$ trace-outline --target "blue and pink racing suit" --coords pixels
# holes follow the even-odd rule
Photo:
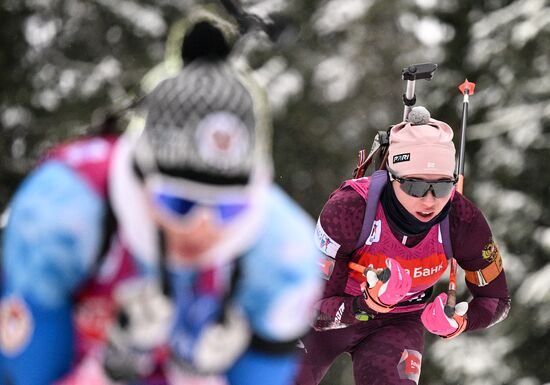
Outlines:
[[[3,238],[2,281],[0,308],[0,385],[41,385],[62,383],[91,358],[102,358],[111,326],[121,321],[116,298],[124,287],[140,279],[156,280],[159,275],[158,263],[153,263],[148,250],[139,250],[121,236],[120,224],[112,234],[105,234],[105,218],[108,212],[109,187],[113,155],[125,140],[124,136],[118,138],[95,137],[73,142],[51,153],[24,181],[11,201],[9,219]],[[319,255],[313,241],[309,243],[314,227],[313,221],[278,187],[272,186],[264,202],[266,218],[253,245],[238,258],[239,276],[236,282],[228,278],[236,263],[228,263],[203,270],[167,269],[173,292],[170,301],[176,315],[170,327],[168,341],[177,340],[179,353],[193,355],[192,345],[207,325],[223,313],[222,307],[229,302],[243,314],[249,326],[251,341],[222,375],[227,384],[245,384],[282,385],[291,383],[296,369],[295,340],[307,330],[312,307],[320,292],[322,284],[317,267]],[[127,384],[169,384],[166,372],[170,346],[167,342],[153,352],[155,369]],[[109,244],[99,266],[97,262],[106,236]]]

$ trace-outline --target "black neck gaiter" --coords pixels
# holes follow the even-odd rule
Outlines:
[[[401,204],[396,196],[391,182],[388,181],[381,195],[380,199],[384,212],[389,223],[392,228],[407,236],[417,235],[425,233],[433,226],[441,222],[448,215],[451,205],[451,201],[449,200],[440,213],[428,222],[421,221],[408,212],[405,207]]]

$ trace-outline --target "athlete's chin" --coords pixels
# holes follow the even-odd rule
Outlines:
[[[211,246],[187,244],[182,247],[175,247],[169,248],[170,255],[172,255],[172,260],[177,264],[187,265],[189,264],[193,265],[199,263],[204,255],[210,250]]]

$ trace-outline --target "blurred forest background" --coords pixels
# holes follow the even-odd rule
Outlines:
[[[401,78],[401,69],[413,63],[434,62],[440,66],[431,82],[417,81],[417,105],[425,105],[437,119],[444,120],[455,128],[458,145],[462,99],[457,87],[466,78],[477,83],[476,93],[471,98],[468,131],[465,194],[485,212],[503,252],[506,271],[513,297],[509,319],[484,332],[469,333],[449,342],[428,336],[421,379],[423,385],[450,384],[486,385],[497,384],[534,385],[550,383],[550,171],[548,160],[550,156],[550,2],[546,0],[300,0],[243,0],[246,9],[263,17],[282,15],[291,22],[276,46],[253,36],[241,47],[260,80],[266,85],[275,115],[274,148],[277,181],[315,218],[330,193],[354,171],[358,149],[369,148],[374,134],[401,120],[403,108],[401,98],[405,85]],[[140,79],[164,58],[166,39],[171,26],[187,14],[192,1],[174,0],[141,1],[137,0],[1,0],[0,5],[0,131],[0,207],[3,211],[14,189],[46,148],[67,138],[94,132],[94,125],[106,109],[119,108],[141,92]],[[341,357],[322,383],[326,385],[353,385],[349,358]]]

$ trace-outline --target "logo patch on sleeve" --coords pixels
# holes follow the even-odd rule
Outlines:
[[[393,164],[399,163],[401,162],[410,161],[410,153],[405,153],[401,154],[397,154],[393,156]]]
[[[321,269],[321,274],[324,279],[327,280],[330,278],[334,269],[335,263],[335,259],[324,255],[322,255],[321,258],[318,263]]]
[[[23,348],[28,343],[34,327],[32,317],[25,302],[16,296],[11,296],[3,299],[0,303],[0,349],[6,356],[13,356],[19,353]]]
[[[340,247],[340,245],[326,234],[320,223],[318,219],[315,232],[315,242],[318,248],[325,254],[335,259],[336,254]]]
[[[485,245],[482,251],[482,256],[484,260],[488,262],[492,262],[497,259],[499,255],[499,251],[497,246],[495,242],[491,240],[492,241]]]

